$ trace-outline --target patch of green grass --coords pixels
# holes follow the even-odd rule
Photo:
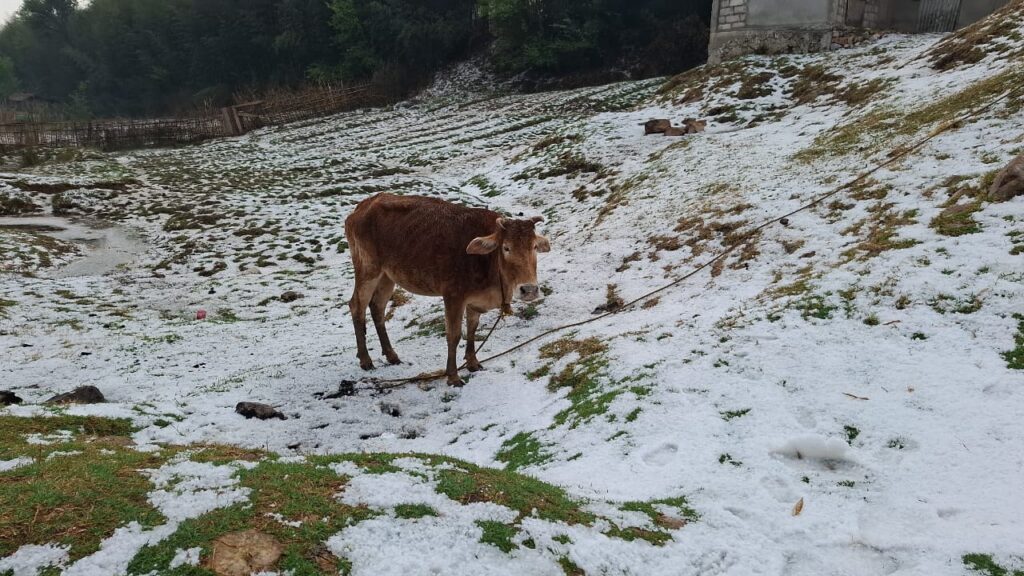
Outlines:
[[[416,519],[424,517],[433,516],[435,517],[439,514],[431,507],[424,504],[399,504],[394,507],[394,510],[396,517],[406,519]]]
[[[34,459],[33,463],[3,473],[0,477],[0,557],[6,557],[25,544],[58,544],[70,546],[69,555],[72,561],[97,551],[101,542],[112,535],[115,529],[134,521],[147,528],[164,523],[164,517],[148,502],[148,494],[154,486],[137,470],[160,467],[174,452],[170,450],[144,453],[131,449],[131,421],[71,416],[28,418],[0,416],[0,460],[28,457]],[[31,434],[52,435],[53,443],[45,445],[31,444],[25,438]],[[57,451],[70,453],[47,459],[48,455]],[[71,433],[56,436],[61,430]]]
[[[811,295],[800,299],[793,303],[793,307],[800,311],[802,318],[806,320],[812,318],[824,320],[831,319],[832,313],[839,308],[829,302],[824,295]]]
[[[542,519],[567,523],[589,525],[595,519],[594,515],[583,510],[580,503],[570,497],[560,488],[514,472],[484,468],[466,463],[459,463],[455,468],[443,469],[437,472],[437,491],[460,503],[466,504],[474,502],[493,502],[517,511],[520,518],[535,515]]]
[[[480,190],[485,197],[495,197],[500,195],[503,192],[485,176],[481,175],[476,175],[466,181],[466,184],[474,186]]]
[[[948,294],[941,293],[928,300],[929,306],[938,313],[943,314],[950,312],[960,314],[971,314],[980,310],[983,305],[983,301],[976,295],[972,295],[962,298],[957,298]]]
[[[354,507],[341,504],[334,496],[344,488],[346,480],[327,467],[307,462],[289,462],[265,461],[250,469],[238,469],[239,486],[250,489],[250,502],[219,509],[182,523],[174,534],[159,543],[144,547],[129,564],[129,574],[208,574],[193,567],[171,570],[168,566],[178,550],[199,547],[202,559],[208,558],[213,541],[224,534],[251,529],[266,533],[278,539],[285,549],[276,569],[298,576],[314,576],[329,570],[341,571],[340,560],[332,556],[328,558],[319,551],[322,543],[345,528],[375,515],[366,507]],[[287,521],[301,523],[295,526],[281,523],[270,514],[278,515]]]
[[[364,469],[367,473],[376,474],[380,474],[401,472],[403,470],[392,462],[403,455],[378,453],[364,453],[362,454],[351,454],[320,456],[311,456],[306,459],[317,464],[323,465],[341,462],[351,462]],[[433,461],[432,457],[427,459]]]
[[[877,326],[880,324],[880,320],[876,314],[871,314],[864,318],[863,323],[868,326]]]
[[[222,308],[218,310],[214,321],[220,323],[235,323],[241,321],[241,317],[240,319],[235,312],[230,309],[226,308]]]
[[[544,450],[544,446],[534,437],[532,432],[528,433],[520,432],[504,442],[496,455],[497,460],[506,463],[506,470],[515,471],[527,466],[542,464],[551,461],[551,455]]]
[[[566,397],[571,402],[571,406],[555,415],[553,427],[569,423],[571,428],[575,428],[581,424],[587,422],[595,416],[606,413],[613,400],[627,390],[609,380],[606,372],[609,362],[607,355],[608,345],[595,337],[579,340],[570,335],[540,347],[540,358],[556,361],[575,353],[577,358],[568,364],[557,374],[551,376],[548,383],[548,389],[553,392],[565,388],[570,389]]]
[[[899,228],[916,223],[917,210],[896,211],[891,203],[879,202],[868,208],[869,216],[844,230],[843,235],[857,235],[861,238],[853,247],[843,252],[843,256],[849,260],[856,258],[865,259],[876,256],[886,251],[906,249],[919,244],[916,240],[899,238]]]
[[[727,421],[744,416],[749,413],[752,409],[748,408],[747,409],[724,411],[720,412],[720,415],[723,420]]]
[[[981,201],[976,201],[968,204],[958,205],[947,208],[932,220],[929,226],[939,234],[954,237],[981,232],[981,226],[972,216],[981,209]]]
[[[215,464],[216,465],[222,465],[240,461],[249,462],[256,462],[268,459],[273,458],[273,454],[260,450],[243,448],[225,445],[201,445],[193,448],[189,459],[195,462]]]
[[[626,422],[632,422],[636,421],[643,408],[637,407],[626,415],[625,418]]]
[[[477,520],[476,523],[483,531],[479,542],[495,546],[503,552],[508,553],[519,547],[512,540],[518,532],[514,525],[494,521],[484,520]]]
[[[857,152],[871,154],[891,145],[898,136],[909,137],[945,121],[959,117],[968,111],[977,108],[997,96],[1024,83],[1024,69],[1015,67],[981,80],[959,91],[931,102],[908,112],[903,112],[884,107],[877,107],[868,112],[819,135],[811,146],[797,154],[795,160],[803,162],[809,162],[825,157],[843,156]],[[1005,114],[1013,113],[1020,108],[1021,102],[1007,104]]]
[[[733,458],[729,453],[724,453],[719,456],[718,462],[721,464],[725,464],[727,463],[735,466],[741,466],[743,461],[738,461]]]
[[[526,320],[530,320],[538,316],[539,314],[536,304],[531,303],[521,310],[517,315],[521,318]]]
[[[756,74],[745,76],[735,96],[737,99],[746,100],[759,98],[770,95],[774,92],[769,82],[776,76],[771,72],[761,72]]]
[[[1014,337],[1015,348],[1002,353],[1003,357],[1006,361],[1009,369],[1024,370],[1024,315],[1014,313],[1013,318],[1018,320],[1017,334]]]
[[[586,573],[577,565],[568,558],[563,556],[559,558],[558,562],[566,576],[586,576]]]
[[[860,435],[860,430],[854,426],[850,425],[844,425],[844,431],[846,435],[848,444],[852,444],[855,439]]]
[[[962,559],[963,563],[971,570],[990,576],[1024,576],[1024,571],[1020,570],[1011,570],[997,564],[990,554],[982,554],[975,553],[963,555]]]
[[[853,488],[855,485],[855,481],[851,480],[845,480],[837,482],[837,485],[842,487]]]
[[[631,511],[640,512],[648,516],[652,522],[659,526],[667,528],[671,527],[662,513],[660,513],[654,506],[663,506],[675,509],[679,516],[689,521],[695,521],[699,520],[699,516],[696,511],[690,507],[686,498],[682,496],[655,500],[644,502],[626,502],[620,508],[625,511]]]
[[[637,527],[620,528],[614,527],[607,531],[606,535],[629,541],[640,539],[644,540],[656,546],[662,546],[673,538],[668,530],[679,529],[689,521],[696,521],[699,517],[695,511],[689,507],[684,497],[678,497],[646,502],[627,502],[621,505],[620,509],[624,511],[640,512],[648,517],[656,528],[652,529]],[[673,515],[667,515],[659,511],[656,506],[666,507],[674,509]]]
[[[18,304],[15,301],[2,298],[0,298],[0,318],[6,318],[8,315],[7,309],[13,307]]]

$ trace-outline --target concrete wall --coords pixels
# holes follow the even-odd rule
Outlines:
[[[833,31],[848,28],[886,29],[910,33],[918,31],[922,5],[926,6],[926,12],[933,13],[928,19],[932,26],[938,19],[934,15],[942,12],[941,7],[950,6],[956,11],[956,1],[960,2],[958,18],[946,18],[950,26],[955,19],[957,27],[965,26],[986,16],[1006,4],[1008,0],[713,0],[708,63],[713,64],[745,54],[765,54],[824,51],[832,47]],[[847,34],[840,31],[837,36],[839,44]]]
[[[832,0],[748,0],[746,23],[748,27],[773,27],[821,29],[831,27],[833,18]]]
[[[713,64],[742,55],[754,53],[766,54],[819,51],[828,49],[830,44],[832,23],[835,17],[835,2],[844,0],[714,0],[713,5],[709,62]]]

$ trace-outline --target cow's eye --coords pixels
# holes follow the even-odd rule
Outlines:
[[[505,253],[510,253],[511,251],[510,247],[506,246],[504,246],[503,249]]]

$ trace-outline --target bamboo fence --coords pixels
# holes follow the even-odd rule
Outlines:
[[[183,145],[220,137],[244,134],[257,128],[288,123],[385,103],[368,84],[338,88],[320,87],[292,93],[276,95],[263,100],[240,104],[223,109],[220,115],[207,117],[156,119],[112,119],[85,121],[31,122],[0,123],[0,152],[6,153],[26,148],[95,148],[108,151],[135,148]]]

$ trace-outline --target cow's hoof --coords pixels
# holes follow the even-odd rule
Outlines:
[[[368,359],[364,359],[366,360],[360,360],[360,367],[364,370],[368,371],[374,369],[374,366],[372,360]]]
[[[453,378],[451,377],[448,378],[447,383],[449,386],[456,387],[462,387],[467,383],[458,376]]]
[[[482,365],[478,361],[474,360],[475,361],[467,361],[466,365],[466,369],[472,372],[477,372],[483,369]]]
[[[386,357],[389,364],[394,365],[402,364],[398,356],[395,352],[389,352],[391,353],[386,353]]]

